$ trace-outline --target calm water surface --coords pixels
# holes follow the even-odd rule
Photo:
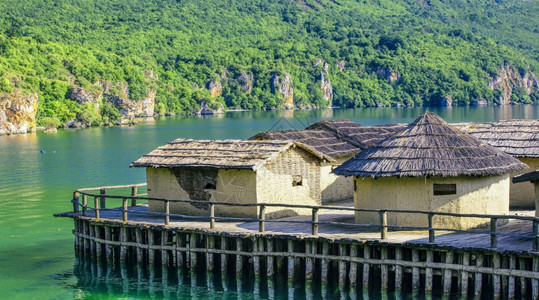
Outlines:
[[[24,135],[0,136],[0,293],[3,299],[137,298],[208,298],[213,296],[259,298],[251,293],[213,291],[202,285],[194,284],[180,288],[176,286],[172,294],[159,282],[122,277],[114,272],[105,272],[108,276],[98,276],[95,267],[86,267],[76,263],[73,249],[72,220],[52,217],[53,213],[67,211],[71,208],[70,198],[74,188],[107,185],[112,185],[145,182],[144,170],[129,168],[130,163],[156,147],[179,137],[201,139],[247,138],[261,131],[295,128],[299,129],[321,119],[350,119],[364,125],[411,122],[426,108],[374,108],[350,110],[263,112],[230,112],[223,116],[214,116],[205,118],[191,117],[173,117],[142,121],[134,127],[95,128],[80,130],[60,130],[58,134],[50,135],[40,133]],[[437,113],[449,122],[482,121],[495,121],[503,119],[539,119],[539,105],[527,106],[487,107],[430,108],[431,112]]]

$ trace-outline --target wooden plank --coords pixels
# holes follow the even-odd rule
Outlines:
[[[344,287],[344,285],[346,281],[346,263],[343,259],[338,262],[338,280],[340,288]],[[341,257],[345,257],[347,256],[346,249],[346,245],[342,244],[338,245],[339,256]]]
[[[223,253],[221,255],[221,269],[222,277],[225,277],[225,275],[227,271],[227,255]],[[227,250],[227,238],[223,236],[221,236],[220,241],[220,247],[222,251]]]
[[[322,285],[326,285],[328,282],[329,262],[327,258],[322,258],[321,261],[321,281]],[[329,243],[325,242],[323,242],[322,247],[322,255],[326,257],[329,253]]]
[[[350,286],[351,288],[355,288],[357,285],[357,270],[358,264],[354,262],[350,262],[350,268],[348,278],[349,276]],[[358,246],[353,244],[351,245],[350,246],[350,257],[354,258],[358,256]]]
[[[243,271],[243,256],[238,254],[237,256],[236,254],[236,274],[237,276],[241,276]],[[236,251],[242,251],[242,239],[240,238],[236,238]]]
[[[293,283],[294,279],[295,265],[295,260],[293,256],[288,256],[287,261],[287,269],[288,281]],[[295,252],[294,247],[294,241],[289,239],[288,241],[287,239],[287,249],[288,253],[292,254]]]
[[[188,253],[189,257],[189,267],[191,271],[194,271],[197,263],[197,252],[192,251],[189,249],[197,248],[197,244],[198,234],[194,233],[190,233],[189,236],[189,247],[188,245],[189,251]]]
[[[531,281],[532,289],[532,295],[533,299],[539,299],[539,280],[535,279],[532,279]],[[533,260],[532,270],[535,272],[539,272],[539,259],[538,257],[534,257]]]
[[[527,291],[527,279],[523,277],[520,277],[520,283],[521,295],[526,295]],[[519,270],[527,270],[525,258],[520,257],[519,260]]]
[[[112,246],[109,244],[108,243],[105,247],[107,261],[112,262],[113,258],[113,253]],[[109,226],[104,226],[105,232],[105,240],[110,241],[112,240],[111,227]]]
[[[207,271],[213,271],[214,269],[214,254],[210,252],[207,252],[206,255],[206,263]],[[215,249],[215,237],[212,235],[206,235],[206,244],[207,244],[206,248],[209,249]]]

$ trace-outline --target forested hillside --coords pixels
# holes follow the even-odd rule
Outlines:
[[[66,123],[74,119],[87,124],[115,123],[123,115],[166,114],[189,114],[199,112],[202,106],[215,110],[221,108],[270,109],[324,107],[328,106],[353,107],[389,105],[467,105],[475,101],[506,104],[512,101],[524,103],[539,101],[537,86],[538,55],[539,2],[514,0],[357,0],[286,0],[274,1],[252,0],[115,0],[2,0],[0,7],[0,100],[36,94],[38,101],[37,113],[38,123]]]

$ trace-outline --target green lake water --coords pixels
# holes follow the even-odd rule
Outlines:
[[[373,108],[369,109],[314,111],[228,112],[224,116],[196,117],[172,117],[144,120],[134,127],[95,128],[79,130],[61,130],[56,134],[50,135],[41,133],[22,135],[0,136],[0,294],[3,299],[61,299],[82,298],[103,299],[132,298],[210,298],[217,296],[228,298],[260,298],[251,292],[236,292],[213,290],[202,284],[176,287],[170,292],[170,286],[164,289],[162,281],[142,280],[109,271],[106,276],[94,267],[89,268],[76,262],[73,248],[74,238],[71,232],[73,224],[71,219],[53,218],[52,214],[71,210],[70,198],[75,188],[118,184],[140,183],[145,181],[144,169],[129,168],[130,163],[156,147],[177,138],[212,139],[247,138],[261,131],[295,128],[300,129],[313,122],[323,119],[350,119],[364,125],[411,122],[426,108]],[[430,108],[431,112],[439,113],[447,122],[494,121],[505,119],[539,119],[539,105],[527,106]]]

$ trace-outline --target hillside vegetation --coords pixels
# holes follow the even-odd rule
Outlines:
[[[281,109],[285,107],[358,107],[396,104],[409,105],[437,105],[449,99],[453,104],[466,105],[481,98],[493,104],[512,101],[526,103],[538,101],[537,80],[533,74],[539,68],[538,55],[539,2],[514,0],[357,0],[280,0],[276,1],[246,0],[239,1],[197,0],[3,0],[0,4],[0,91],[7,94],[37,93],[39,97],[38,121],[56,119],[63,123],[76,118],[95,124],[117,120],[128,102],[149,101],[155,104],[155,113],[189,114],[198,112],[203,102],[211,108]],[[491,82],[504,74],[511,74],[532,84],[519,85],[515,78],[509,91]],[[93,105],[72,96],[81,90],[93,100]]]

